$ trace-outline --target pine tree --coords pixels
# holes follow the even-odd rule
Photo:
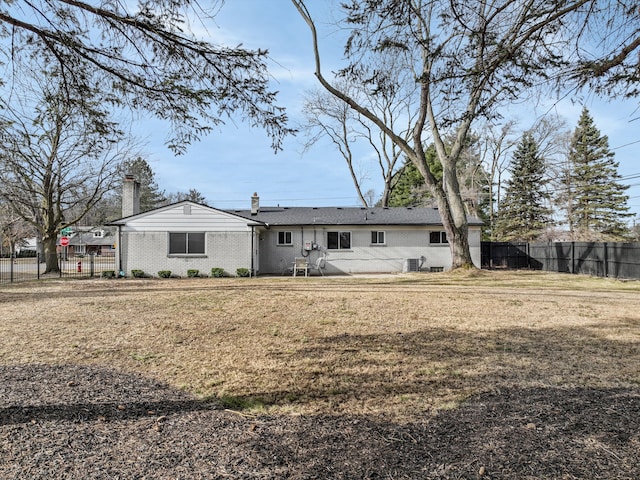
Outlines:
[[[424,179],[414,164],[407,160],[399,171],[396,173],[389,199],[389,207],[414,206],[425,206],[433,204],[434,201],[425,184]],[[426,149],[426,160],[435,177],[440,181],[442,177],[442,167],[437,158],[435,147],[432,145]]]
[[[504,241],[518,240],[523,241],[530,241],[540,237],[553,222],[550,208],[547,206],[550,196],[546,189],[547,180],[545,175],[546,167],[545,160],[539,152],[539,147],[532,134],[528,131],[523,136],[513,156],[513,160],[510,170],[510,179],[506,181],[505,195],[499,206],[495,237]]]
[[[477,215],[484,220],[488,219],[489,204],[488,199],[489,189],[486,175],[479,174],[478,170],[481,166],[475,144],[478,138],[474,135],[460,156],[457,167],[460,192],[467,208],[467,213]],[[389,198],[389,206],[393,207],[410,206],[428,206],[437,204],[425,183],[424,178],[413,163],[407,160],[395,176]],[[435,146],[431,144],[425,151],[425,160],[436,181],[442,186],[443,169],[436,152]]]
[[[132,174],[140,184],[140,212],[145,212],[153,209],[161,205],[165,202],[165,194],[159,188],[155,178],[155,173],[150,166],[147,161],[138,156],[136,159],[124,162],[121,168],[123,174]]]
[[[619,163],[615,161],[613,152],[609,150],[608,137],[601,135],[587,109],[583,108],[582,113],[572,137],[569,152],[569,169],[565,175],[564,186],[565,207],[570,231],[573,239],[620,239],[628,232],[623,219],[629,216],[627,203],[628,197],[624,193],[628,187],[619,183],[620,176],[618,172]]]

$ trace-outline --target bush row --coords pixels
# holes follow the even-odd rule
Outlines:
[[[211,277],[218,278],[228,276],[223,268],[215,267],[211,269]],[[148,278],[152,276],[147,274],[143,270],[137,269],[131,269],[131,276],[134,278]],[[187,272],[187,277],[191,278],[206,277],[206,275],[200,273],[200,271],[196,269],[189,269]],[[250,270],[246,268],[238,268],[236,271],[236,277],[250,277]],[[116,272],[112,270],[102,271],[102,278],[115,278],[118,276]],[[162,270],[157,272],[157,276],[161,278],[171,278],[173,273],[169,270]]]

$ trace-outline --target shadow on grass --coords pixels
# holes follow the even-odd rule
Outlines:
[[[302,478],[321,478],[328,464],[334,467],[332,478],[515,479],[580,479],[584,478],[625,479],[640,478],[640,465],[637,461],[640,444],[640,391],[631,389],[549,388],[507,388],[471,397],[459,409],[442,411],[430,419],[417,419],[404,423],[388,422],[379,417],[323,416],[312,424],[309,418],[290,418],[291,424],[265,445],[262,438],[250,443],[250,448],[264,459],[276,457],[284,465],[304,465],[307,472],[318,473]]]
[[[640,390],[631,388],[545,387],[530,388],[504,387],[470,397],[455,410],[444,410],[432,415],[417,415],[405,422],[395,422],[382,415],[283,415],[241,416],[217,409],[145,377],[97,367],[26,365],[0,368],[2,383],[0,401],[0,477],[5,478],[160,478],[363,479],[515,479],[640,479]],[[157,421],[146,420],[151,408],[155,415],[171,416],[156,429]],[[109,416],[108,421],[98,421],[100,416]]]
[[[0,366],[0,426],[5,425],[59,421],[81,422],[94,421],[120,421],[148,417],[156,417],[215,408],[211,403],[200,401],[185,393],[174,389],[165,384],[134,374],[106,368],[71,365],[18,365],[14,366]]]
[[[629,328],[626,339],[610,339],[611,329],[598,324],[589,327],[513,328],[474,332],[438,328],[408,333],[359,335],[345,334],[315,338],[297,350],[273,350],[270,354],[272,370],[261,374],[272,379],[273,389],[264,389],[233,397],[239,408],[251,409],[253,405],[268,406],[311,406],[310,410],[350,412],[356,403],[366,403],[378,411],[398,409],[411,413],[453,407],[471,395],[503,388],[524,388],[542,386],[553,388],[573,388],[577,386],[604,388],[640,385],[640,359],[637,341],[637,320],[630,318],[617,321],[617,333]]]

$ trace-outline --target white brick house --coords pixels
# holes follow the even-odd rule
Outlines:
[[[118,251],[119,269],[129,276],[131,269],[139,269],[154,276],[159,270],[171,270],[173,274],[184,276],[190,268],[208,275],[214,266],[234,276],[237,268],[247,268],[254,274],[285,274],[290,273],[295,257],[306,257],[313,266],[321,257],[324,274],[396,272],[411,270],[445,270],[451,267],[450,252],[438,210],[433,208],[412,208],[270,207],[260,208],[258,197],[254,194],[251,210],[221,210],[192,202],[184,201],[139,214],[133,214],[111,223],[118,227]],[[469,218],[469,241],[474,264],[480,265],[481,220]]]

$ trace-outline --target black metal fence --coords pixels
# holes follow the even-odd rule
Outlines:
[[[502,242],[482,242],[482,268],[498,268],[529,269],[580,274],[587,274],[597,276],[636,279],[640,279],[640,243],[588,242],[519,243]]]
[[[46,267],[43,257],[37,255],[33,257],[19,258],[0,258],[0,284],[11,283],[46,278],[56,277],[60,278],[71,277],[85,278],[102,276],[104,272],[113,272],[115,268],[115,255],[97,255],[93,254],[82,256],[71,256],[64,254],[58,254],[58,259],[59,272],[44,274]]]

